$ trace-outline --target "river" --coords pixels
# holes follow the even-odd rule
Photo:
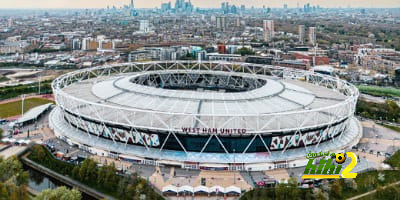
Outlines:
[[[35,170],[25,165],[24,164],[24,169],[29,172],[29,184],[28,182],[29,187],[39,192],[40,192],[46,189],[53,189],[61,186],[65,186],[69,188],[71,188],[70,186],[63,183],[55,179]],[[97,199],[85,193],[80,192],[82,193],[82,200],[95,200]]]

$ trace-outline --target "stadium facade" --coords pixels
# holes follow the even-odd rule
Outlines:
[[[360,124],[354,116],[355,107],[359,93],[353,85],[334,77],[301,70],[261,64],[223,62],[161,61],[154,62],[114,64],[75,71],[58,77],[52,84],[57,106],[50,115],[50,125],[57,137],[97,155],[107,156],[144,164],[162,165],[160,164],[175,165],[186,168],[245,170],[266,170],[275,168],[304,166],[307,162],[306,155],[310,152],[340,151],[357,144],[361,136]]]

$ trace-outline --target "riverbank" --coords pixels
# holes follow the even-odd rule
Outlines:
[[[102,193],[87,186],[82,184],[79,182],[72,179],[68,177],[57,173],[53,171],[34,162],[27,158],[27,154],[26,154],[20,157],[20,159],[23,164],[50,177],[54,178],[62,182],[67,185],[72,187],[76,187],[79,191],[83,192],[98,199],[106,199],[113,200],[116,199],[108,195]]]

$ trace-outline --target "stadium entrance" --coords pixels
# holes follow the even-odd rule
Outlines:
[[[285,162],[278,162],[274,163],[274,169],[283,168],[288,168],[288,164],[287,161],[283,161]]]

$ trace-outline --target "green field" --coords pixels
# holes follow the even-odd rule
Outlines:
[[[400,97],[400,89],[398,89],[390,87],[384,87],[365,85],[358,85],[357,87],[360,91],[362,93],[369,94],[375,96],[383,96],[396,97]]]
[[[22,101],[16,101],[14,102],[7,103],[3,104],[0,104],[0,118],[4,118],[13,116],[20,115],[21,113],[21,105]],[[48,103],[54,103],[53,101],[45,99],[37,98],[33,98],[29,99],[25,99],[24,104],[24,112],[26,112],[30,109],[34,107]]]

